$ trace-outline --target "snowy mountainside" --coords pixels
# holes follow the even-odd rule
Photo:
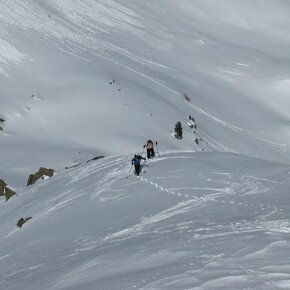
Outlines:
[[[46,289],[208,289],[290,289],[290,265],[287,253],[290,247],[289,231],[289,166],[229,153],[190,153],[181,152],[166,154],[147,164],[139,178],[132,176],[125,178],[128,173],[128,155],[107,158],[74,168],[29,188],[1,207],[0,286],[5,289]],[[14,229],[15,215],[33,218],[20,229]]]
[[[139,289],[192,289],[196,290],[253,289],[290,289],[290,263],[287,255],[290,246],[289,187],[289,78],[289,24],[290,5],[284,0],[163,0],[155,1],[103,0],[0,0],[0,176],[17,194],[6,202],[0,195],[0,289],[90,290]],[[133,154],[144,152],[143,145],[147,139],[158,140],[159,158],[147,161],[139,178],[133,175],[130,162]],[[56,175],[25,188],[29,175],[41,166],[56,169]],[[173,138],[174,125],[180,120],[183,127],[183,140]],[[15,225],[21,217],[30,218],[19,230]],[[189,114],[195,119],[197,128],[188,128]]]
[[[1,144],[8,150],[1,150],[1,176],[17,187],[23,185],[29,171],[33,172],[41,165],[61,170],[71,161],[81,162],[94,155],[124,154],[139,151],[147,138],[158,139],[164,150],[203,150],[193,142],[197,136],[205,141],[203,149],[207,151],[230,151],[273,160],[287,162],[289,154],[289,127],[287,90],[289,86],[288,53],[289,40],[288,33],[290,6],[284,1],[268,1],[261,6],[261,1],[254,0],[249,3],[240,0],[228,1],[155,1],[137,2],[125,0],[96,1],[90,0],[79,1],[49,0],[8,1],[0,0],[0,27],[1,107],[0,116],[7,120],[4,132],[0,132]],[[176,121],[182,121],[186,136],[181,142],[171,137]],[[185,123],[189,114],[196,118],[198,129],[195,137]],[[185,101],[184,94],[188,95],[190,102]]]

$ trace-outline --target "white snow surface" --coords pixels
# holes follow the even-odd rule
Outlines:
[[[129,156],[110,157],[71,169],[29,188],[7,202],[1,204],[1,216],[0,261],[1,268],[0,285],[2,289],[28,289],[290,289],[290,261],[288,255],[290,248],[289,178],[290,166],[228,153],[204,153],[179,152],[166,154],[146,163],[139,178],[131,174],[127,179]],[[21,229],[15,229],[15,217],[20,216],[33,216]]]
[[[27,290],[92,289],[290,289],[290,260],[288,256],[290,245],[289,181],[290,171],[289,95],[290,83],[290,3],[284,0],[161,0],[157,1],[103,0],[0,0],[0,178],[19,194],[6,202],[0,196],[0,289]],[[140,177],[133,175],[130,161],[134,153],[141,153],[146,139],[158,140],[158,157],[144,164]],[[41,166],[56,169],[56,175],[26,188],[28,175],[35,172]],[[184,139],[173,138],[176,121],[182,121]],[[15,226],[20,217],[32,217],[20,230]],[[197,128],[190,129],[188,115],[194,117]],[[106,156],[94,161],[86,162],[97,156]]]

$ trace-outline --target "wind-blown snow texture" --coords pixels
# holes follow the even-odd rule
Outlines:
[[[126,180],[128,158],[124,156],[107,158],[66,172],[30,188],[1,208],[1,288],[10,289],[40,289],[232,289],[290,289],[290,266],[288,254],[290,249],[289,196],[289,183],[284,183],[289,177],[290,166],[226,153],[170,153],[150,162],[148,167],[144,167],[140,177],[131,176]],[[13,228],[16,215],[34,216],[21,230]]]
[[[290,289],[290,262],[287,256],[290,245],[289,195],[290,149],[289,118],[290,58],[289,54],[290,4],[282,0],[166,0],[152,1],[106,0],[25,0],[0,0],[0,118],[6,121],[0,123],[0,177],[19,193],[7,202],[0,200],[0,287],[4,289],[232,289]],[[142,168],[141,177],[127,177],[132,153],[141,152],[144,142],[150,138],[159,141],[160,158],[155,159]],[[25,189],[27,177],[41,166],[56,169],[56,176]],[[183,140],[177,140],[172,135],[176,121],[183,123]],[[198,128],[194,131],[187,126],[189,114],[195,118]],[[17,219],[33,216],[21,229],[16,229]],[[101,155],[106,157],[89,163],[85,161]],[[77,168],[63,169],[81,163]]]

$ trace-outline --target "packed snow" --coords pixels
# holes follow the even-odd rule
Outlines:
[[[6,201],[0,195],[0,289],[46,289],[51,290],[70,289],[187,289],[204,290],[219,289],[290,289],[290,260],[287,255],[290,247],[289,179],[290,171],[289,97],[290,81],[289,57],[290,37],[290,4],[283,0],[163,0],[155,1],[103,0],[25,0],[0,0],[0,177],[18,194]],[[143,162],[140,177],[134,176],[130,158],[137,153],[146,156],[143,146],[147,139],[158,140],[156,159]],[[28,176],[42,166],[55,169],[55,175],[26,188]],[[174,126],[179,120],[182,124],[184,136],[181,140],[174,138]],[[15,226],[21,217],[30,218],[20,229]]]

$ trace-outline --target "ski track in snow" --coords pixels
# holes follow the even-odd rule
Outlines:
[[[111,0],[105,2],[99,1],[85,0],[84,3],[76,3],[72,6],[62,1],[57,0],[49,3],[53,11],[49,18],[44,7],[38,4],[36,10],[34,4],[28,3],[23,4],[18,0],[16,0],[17,3],[2,3],[1,7],[4,8],[0,13],[0,20],[4,25],[20,27],[30,34],[33,33],[37,37],[55,45],[61,50],[76,57],[85,58],[87,53],[101,58],[107,61],[139,75],[159,85],[171,90],[155,79],[118,61],[120,55],[131,61],[150,68],[154,67],[157,71],[160,66],[160,68],[169,69],[161,63],[154,62],[141,56],[138,52],[134,53],[130,52],[125,48],[125,44],[121,47],[122,43],[114,44],[113,38],[107,36],[113,33],[117,33],[121,31],[134,35],[134,37],[141,37],[145,28],[143,21],[136,13],[129,8],[123,5]],[[7,47],[8,43],[1,46],[6,55],[9,51],[10,61],[15,53],[11,53],[17,49]],[[22,56],[19,52],[17,60]]]
[[[192,108],[200,114],[213,121],[215,124],[220,125],[229,129],[238,134],[241,134],[250,140],[254,143],[258,145],[262,145],[270,148],[275,151],[279,153],[281,153],[287,158],[289,157],[285,149],[286,145],[271,141],[264,138],[258,137],[252,132],[222,120],[208,113],[204,110],[192,104],[189,104]],[[215,148],[222,151],[233,152],[229,147],[224,144],[222,144],[216,140],[215,140],[203,131],[201,130],[202,134],[205,136],[204,140],[210,140]]]
[[[179,289],[183,283],[204,289],[213,289],[217,283],[223,283],[225,289],[232,283],[247,281],[265,288],[271,285],[277,286],[283,279],[282,274],[270,279],[275,270],[260,270],[267,264],[255,265],[254,260],[262,261],[266,252],[268,256],[288,248],[288,243],[278,245],[275,237],[290,234],[290,220],[280,217],[284,214],[278,207],[261,202],[263,194],[270,196],[272,188],[283,186],[282,182],[274,177],[269,178],[247,174],[240,174],[235,171],[220,171],[207,165],[202,175],[188,175],[186,169],[189,164],[201,165],[202,160],[208,162],[206,154],[177,152],[163,154],[160,158],[148,161],[148,168],[139,177],[131,176],[126,180],[130,163],[130,156],[112,156],[74,168],[56,176],[54,181],[49,179],[29,189],[30,194],[39,194],[43,185],[56,182],[63,187],[60,194],[46,197],[33,215],[31,223],[24,227],[23,232],[32,229],[34,225],[40,225],[70,209],[70,206],[84,203],[85,209],[90,204],[111,209],[118,208],[117,204],[136,197],[144,199],[144,195],[149,194],[152,201],[156,200],[158,207],[142,215],[138,211],[144,207],[140,204],[133,218],[114,217],[114,224],[104,220],[88,223],[89,229],[100,228],[97,235],[94,231],[86,233],[83,227],[79,229],[70,244],[69,249],[52,262],[51,267],[56,263],[73,265],[56,280],[52,289],[63,289],[74,286],[81,277],[102,283],[103,277],[114,279],[140,271],[144,277],[144,283],[137,289],[157,289],[169,287]],[[212,245],[245,238],[266,235],[272,237],[261,246],[255,244],[248,249],[246,242],[241,249],[235,248],[234,253],[229,253]],[[43,259],[38,259],[23,267],[16,267],[13,273],[5,272],[2,278],[8,281],[20,275],[33,275],[34,271],[41,271],[48,266]],[[4,239],[20,236],[21,231],[15,229],[7,234]],[[154,271],[161,271],[165,266],[167,270],[159,277],[150,280]],[[209,219],[204,221],[201,217],[203,210],[209,213]],[[178,172],[176,166],[181,162],[185,166],[184,171]],[[0,260],[7,261],[12,257],[1,255]],[[226,220],[214,220],[219,218],[218,212],[222,217],[225,212]],[[149,247],[142,242],[151,244],[150,253],[145,250]],[[201,273],[207,273],[208,277],[205,282]],[[127,247],[133,250],[134,254],[126,252]],[[151,204],[143,205],[149,209]],[[211,217],[211,211],[217,215]],[[166,251],[159,250],[166,246]],[[229,155],[235,159],[237,155]],[[106,224],[102,230],[102,222]],[[136,193],[135,188],[141,190]],[[119,263],[126,265],[119,267]],[[274,260],[271,265],[276,265]]]
[[[83,3],[75,3],[74,7],[62,1],[51,1],[46,5],[31,3],[23,3],[18,0],[12,3],[2,3],[3,9],[0,13],[0,18],[3,25],[9,25],[17,27],[21,26],[29,34],[33,33],[38,37],[53,43],[66,52],[72,53],[77,57],[81,57],[80,52],[84,51],[112,63],[138,75],[180,98],[181,93],[157,77],[152,77],[144,71],[144,67],[158,71],[160,69],[170,77],[175,78],[178,73],[175,68],[171,68],[160,62],[150,60],[148,56],[141,56],[136,52],[129,51],[125,45],[116,45],[111,37],[104,37],[110,32],[126,31],[135,36],[143,33],[147,29],[143,19],[130,8],[111,0],[106,2],[100,1],[93,1],[87,0]],[[237,134],[241,134],[255,144],[259,146],[264,146],[288,158],[285,144],[281,144],[256,136],[254,133],[220,119],[210,114],[203,109],[191,103],[187,103],[191,108],[217,125],[225,127]],[[199,130],[205,140],[209,140],[212,146],[207,146],[209,151],[216,150],[221,151],[236,152],[225,144],[216,140],[210,136],[203,130]],[[10,50],[10,61],[17,63],[22,57],[21,53],[5,44],[3,39],[4,46],[2,44],[4,58],[8,58],[4,54]],[[166,33],[163,31],[161,39],[166,40]],[[130,60],[129,64],[121,61],[119,59],[125,59]],[[47,8],[50,7],[50,18],[47,17]],[[244,63],[237,62],[237,66],[245,66]],[[123,58],[117,57],[121,55]]]
[[[194,198],[194,201],[211,202],[232,205],[237,205],[245,207],[255,207],[256,205],[252,203],[235,202],[234,200],[219,200],[219,198],[222,198],[229,194],[232,195],[232,192],[229,193],[227,188],[223,190],[218,190],[221,192],[208,195],[205,197],[198,198],[197,196],[192,196],[188,194],[182,194],[184,193],[173,191],[175,190],[165,188],[157,183],[149,180],[149,179],[141,177],[142,181],[149,184],[155,188],[167,193],[173,195],[184,198]],[[267,205],[261,205],[260,208],[262,212],[266,209],[270,211],[269,212],[263,215],[261,219],[265,219],[278,212],[278,208]],[[246,186],[248,189],[249,194],[251,194],[251,192],[264,192],[262,191],[266,189],[262,189],[254,183],[251,183],[250,186]],[[233,192],[235,193],[235,189]]]
[[[199,204],[196,199],[192,199],[194,200],[185,201],[181,202],[176,205],[161,212],[153,216],[147,217],[143,217],[141,222],[129,228],[127,228],[121,231],[109,235],[102,240],[102,242],[106,242],[112,240],[117,241],[135,237],[139,235],[142,235],[146,233],[146,227],[147,227],[159,222],[183,213],[194,207],[198,206]]]
[[[4,74],[5,76],[9,77],[9,71],[13,65],[18,64],[22,61],[21,60],[25,58],[25,55],[18,50],[13,46],[4,40],[0,38],[0,73]]]
[[[281,211],[276,207],[264,204],[260,204],[240,202],[232,198],[229,198],[241,193],[245,196],[269,191],[267,187],[260,182],[279,184],[279,182],[263,178],[259,178],[254,176],[242,176],[239,183],[223,181],[226,187],[221,189],[211,188],[179,188],[190,190],[211,190],[217,192],[200,197],[194,195],[180,192],[175,188],[167,188],[154,181],[154,177],[150,178],[144,177],[144,172],[133,184],[141,182],[147,184],[157,190],[182,200],[175,205],[152,216],[147,217],[143,217],[139,223],[107,236],[100,241],[102,243],[122,241],[146,234],[149,228],[160,222],[186,212],[191,211],[205,203],[210,202],[214,204],[218,204],[229,207],[237,207],[251,208],[256,211],[260,212],[260,219],[254,222],[241,221],[226,227],[218,226],[219,230],[223,228],[224,232],[216,235],[226,235],[227,231],[230,235],[234,232],[240,232],[263,231],[268,230],[272,231],[287,232],[287,228],[288,224],[280,221],[276,222],[266,222],[270,217]],[[110,185],[124,177],[125,170],[115,169],[113,173],[105,176],[100,182],[101,188],[95,196],[110,190]],[[157,163],[161,160],[168,160],[178,158],[189,158],[186,156],[180,156],[176,157],[163,157],[150,162],[149,164]],[[174,225],[182,231],[188,229],[183,225]],[[117,167],[122,167],[122,160],[120,159]],[[155,231],[162,233],[162,229],[156,229]],[[192,231],[192,226],[187,230]],[[214,235],[207,235],[213,238]],[[104,189],[101,184],[105,185]]]

